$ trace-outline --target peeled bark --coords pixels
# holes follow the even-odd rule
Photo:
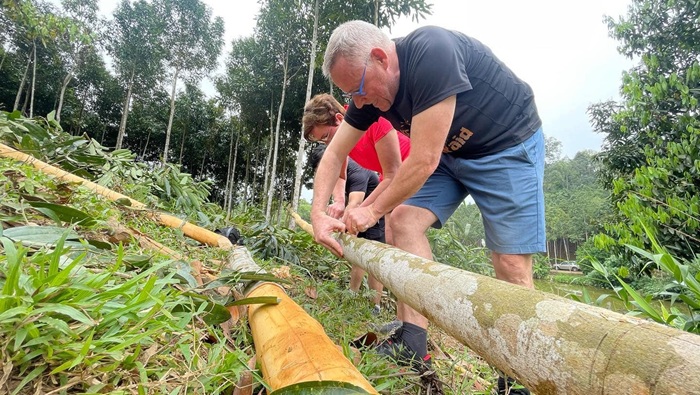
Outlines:
[[[571,395],[607,394],[612,395],[663,395],[700,394],[700,336],[648,321],[614,312],[469,272],[422,258],[384,244],[344,234],[337,237],[347,261],[366,270],[403,301],[484,358],[489,363],[515,378],[538,395],[562,394]],[[297,222],[304,221],[296,215]]]
[[[323,388],[326,383],[338,383],[354,386],[357,393],[379,394],[328,337],[320,324],[306,313],[305,310],[288,297],[283,289],[275,283],[265,282],[250,285],[244,297],[259,297],[272,296],[280,300],[279,304],[249,305],[248,319],[253,337],[257,356],[264,378],[270,387],[270,393],[306,393],[294,389],[302,386],[318,394],[349,393],[351,392],[335,392],[331,389]],[[240,272],[265,272],[256,265],[247,249],[243,247],[235,247],[227,265],[229,269]]]

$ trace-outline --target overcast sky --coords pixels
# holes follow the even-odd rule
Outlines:
[[[608,37],[608,28],[603,22],[603,15],[618,17],[625,14],[631,0],[592,0],[575,2],[558,0],[491,0],[487,1],[433,0],[433,15],[417,24],[407,19],[399,22],[388,34],[392,37],[402,36],[422,25],[435,25],[461,31],[483,42],[521,78],[532,86],[540,114],[543,120],[545,134],[562,142],[564,155],[571,158],[579,151],[585,149],[599,150],[603,136],[593,133],[586,111],[590,104],[617,98],[623,70],[629,69],[633,63],[616,52],[617,42]],[[214,15],[222,17],[226,24],[226,53],[232,39],[252,34],[259,5],[256,0],[202,0],[212,8]],[[116,0],[101,0],[101,10],[111,17]]]

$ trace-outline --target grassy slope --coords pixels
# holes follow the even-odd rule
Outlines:
[[[72,248],[43,247],[4,240],[0,264],[3,312],[0,316],[0,356],[6,372],[0,379],[0,392],[21,393],[229,393],[240,377],[254,351],[246,320],[238,321],[226,334],[221,326],[208,324],[204,307],[186,293],[189,288],[186,264],[142,248],[123,229],[136,229],[177,252],[212,269],[212,260],[224,258],[222,251],[197,245],[176,230],[160,227],[146,219],[142,214],[104,200],[73,185],[59,183],[31,168],[6,159],[0,159],[0,217],[4,229],[37,224],[45,235],[54,227],[73,228],[81,238],[110,249],[85,248],[73,241]],[[393,319],[393,303],[387,296],[383,314],[373,318],[368,294],[353,296],[346,291],[347,267],[336,261],[324,276],[301,265],[292,265],[289,271],[274,260],[259,262],[269,270],[296,279],[287,292],[326,328],[327,333],[338,344],[345,344],[372,327]],[[494,373],[451,337],[433,329],[431,337],[438,368],[448,394],[485,393]],[[421,388],[413,374],[370,352],[360,355],[346,346],[343,350],[382,393],[421,393]],[[39,200],[79,210],[95,221],[90,226],[70,225],[46,210],[42,213],[28,203]]]

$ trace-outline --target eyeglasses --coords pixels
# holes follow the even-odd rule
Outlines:
[[[325,134],[319,139],[316,139],[313,132],[308,136],[308,141],[312,142],[313,143],[319,143],[328,144],[330,138],[330,134],[331,134],[330,130],[327,130]]]
[[[367,67],[366,63],[363,71],[359,88],[357,91],[347,93],[343,93],[342,96],[347,99],[352,99],[354,95],[355,96],[364,96],[368,93],[364,91],[365,76]]]

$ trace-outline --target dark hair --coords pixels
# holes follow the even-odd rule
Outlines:
[[[324,93],[314,96],[305,106],[302,120],[303,136],[307,141],[314,127],[323,125],[332,126],[338,125],[335,117],[337,113],[345,114],[345,109],[332,95]]]
[[[317,144],[312,150],[309,156],[308,164],[312,167],[313,171],[315,172],[325,151],[326,147],[326,145],[322,144]]]

